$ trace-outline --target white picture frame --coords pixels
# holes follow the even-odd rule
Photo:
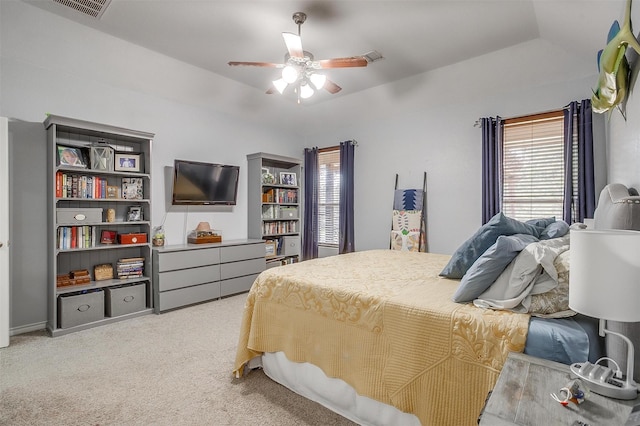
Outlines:
[[[117,152],[114,156],[114,171],[137,172],[141,172],[141,163],[140,165],[141,155],[139,154],[130,153],[124,152]]]
[[[280,183],[281,185],[292,186],[297,186],[297,177],[296,173],[290,172],[281,172],[279,173]]]

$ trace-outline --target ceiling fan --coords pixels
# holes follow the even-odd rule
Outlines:
[[[333,95],[343,89],[335,83],[327,79],[325,75],[317,72],[326,69],[356,67],[366,67],[369,62],[383,58],[378,52],[372,52],[372,59],[367,55],[319,60],[315,60],[311,53],[303,50],[300,34],[301,26],[306,20],[307,16],[304,12],[297,12],[292,15],[294,23],[298,25],[298,34],[287,32],[282,33],[287,50],[283,63],[257,62],[233,61],[229,62],[229,66],[251,66],[275,68],[282,69],[281,78],[273,81],[271,87],[265,92],[270,95],[276,91],[282,94],[288,86],[292,86],[298,98],[298,103],[301,103],[301,99],[312,97],[316,90],[324,89]]]

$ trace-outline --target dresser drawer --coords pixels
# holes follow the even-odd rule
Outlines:
[[[198,249],[174,252],[160,253],[158,255],[158,271],[160,272],[184,269],[205,265],[219,264],[220,260],[220,255],[219,248],[211,248],[209,249]]]
[[[159,295],[159,310],[162,311],[209,300],[220,298],[220,285],[219,281],[214,283],[210,283],[164,292]]]
[[[160,292],[201,284],[219,281],[220,277],[220,265],[212,265],[210,266],[196,267],[188,269],[164,272],[158,274],[158,288]]]
[[[265,270],[265,263],[264,252],[262,258],[261,258],[229,263],[224,263],[220,265],[220,277],[222,280],[259,273]],[[264,250],[264,245],[260,245],[261,249]]]
[[[253,274],[251,275],[245,276],[222,281],[220,283],[221,295],[222,297],[238,293],[245,292],[250,290],[255,280],[259,274]]]
[[[265,255],[265,247],[264,242],[259,242],[260,243],[242,245],[225,247],[220,247],[220,261],[223,263],[228,262],[232,262],[240,260],[264,257]]]

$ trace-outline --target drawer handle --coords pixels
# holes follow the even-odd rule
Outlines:
[[[86,304],[82,305],[81,305],[76,309],[81,312],[85,312],[90,309],[90,305]]]
[[[131,295],[126,296],[123,300],[125,302],[129,302],[133,301],[135,297]]]
[[[86,216],[84,214],[80,213],[79,213],[75,215],[74,218],[79,221],[82,221],[86,219]]]

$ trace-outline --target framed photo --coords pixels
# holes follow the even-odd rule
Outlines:
[[[57,160],[58,165],[73,167],[83,168],[87,168],[87,159],[86,150],[82,148],[78,147],[71,146],[57,145]]]
[[[134,199],[139,200],[143,199],[143,183],[142,178],[122,178],[122,198],[127,199]]]
[[[120,190],[119,186],[107,185],[106,192],[106,198],[116,199],[120,198]]]
[[[142,221],[143,219],[142,211],[142,207],[140,206],[130,206],[128,210],[127,219],[127,221]]]
[[[104,230],[102,230],[101,234],[101,238],[100,240],[101,244],[111,244],[115,243],[116,239],[116,231]]]
[[[141,155],[132,153],[124,152],[116,152],[114,156],[114,170],[116,171],[141,172]]]
[[[280,184],[283,185],[297,186],[297,178],[296,173],[284,172],[280,172],[279,176],[280,178]]]

